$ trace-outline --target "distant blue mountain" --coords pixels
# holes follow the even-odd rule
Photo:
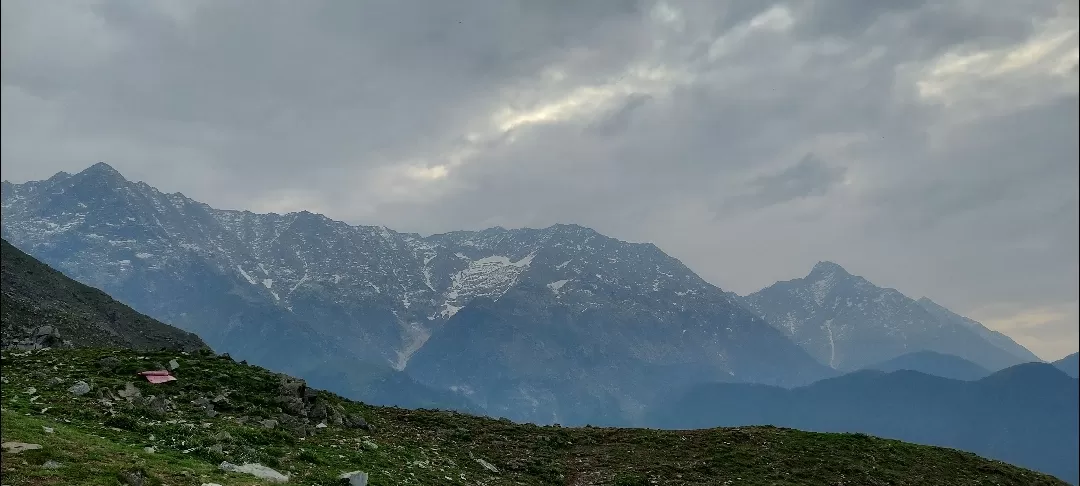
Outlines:
[[[1063,371],[1070,376],[1074,378],[1080,378],[1080,353],[1074,353],[1052,363],[1054,366]]]
[[[864,370],[793,389],[751,384],[721,383],[695,386],[684,393],[654,407],[648,419],[649,426],[664,428],[703,428],[721,426],[770,425],[826,432],[858,432],[912,442],[960,449],[1052,474],[1075,485],[1080,479],[1078,433],[1080,383],[1050,364],[1029,363],[1013,366],[976,381],[960,381],[913,371],[888,372]]]
[[[930,351],[918,351],[900,356],[874,365],[870,365],[865,369],[889,372],[906,370],[919,372],[940,377],[966,381],[977,380],[990,375],[990,371],[972,362],[956,356]]]

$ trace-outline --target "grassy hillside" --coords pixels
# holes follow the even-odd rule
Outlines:
[[[163,323],[136,312],[103,292],[75,281],[37,260],[11,245],[5,240],[0,239],[0,322],[2,326],[2,343],[5,348],[30,337],[38,326],[49,325],[59,332],[58,339],[79,346],[114,346],[141,349],[180,349],[193,350],[206,346],[198,336]]]
[[[1064,483],[1043,475],[962,452],[852,434],[822,434],[767,427],[751,427],[689,431],[540,427],[446,412],[373,407],[309,389],[296,380],[206,352],[191,353],[93,349],[56,349],[23,352],[3,351],[2,440],[40,444],[40,449],[2,455],[4,484],[136,484],[190,484],[259,485],[255,476],[220,471],[218,464],[257,462],[291,476],[288,484],[334,484],[341,472],[360,470],[370,473],[372,485],[416,484],[531,485],[847,484],[852,485],[1056,485]],[[175,358],[177,381],[156,385],[141,381],[135,372],[158,368]],[[90,385],[90,392],[78,396],[68,389],[78,380]]]

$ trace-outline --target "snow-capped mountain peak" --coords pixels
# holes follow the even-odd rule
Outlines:
[[[956,319],[939,317],[919,303],[894,289],[878,287],[864,278],[852,275],[836,263],[825,261],[816,264],[806,277],[775,284],[742,299],[746,305],[806,349],[821,362],[837,369],[856,369],[910,352],[927,350],[960,356],[993,370],[1021,362],[1015,350],[1004,351],[1001,346],[989,343],[977,328],[986,329],[976,323],[965,324]]]

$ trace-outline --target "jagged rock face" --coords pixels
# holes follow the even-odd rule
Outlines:
[[[654,397],[663,384],[678,385],[676,378],[700,380],[752,380],[778,384],[804,383],[820,375],[820,367],[807,354],[718,289],[651,244],[625,243],[573,224],[522,230],[493,229],[422,237],[373,226],[354,226],[306,212],[282,215],[218,210],[176,194],[164,194],[145,184],[129,182],[105,164],[98,164],[76,175],[59,174],[46,181],[3,185],[3,236],[74,277],[104,289],[143,312],[202,335],[212,347],[258,363],[300,373],[329,357],[352,356],[406,370],[419,381],[438,387],[458,389],[512,418],[551,421],[577,407],[631,411]]]
[[[996,370],[1027,361],[986,340],[972,328],[979,323],[964,324],[935,315],[914,300],[893,289],[877,287],[862,277],[852,275],[835,263],[819,262],[805,278],[777,283],[742,299],[745,304],[823,363],[840,370],[858,369],[914,351],[927,350],[958,356],[991,370]]]

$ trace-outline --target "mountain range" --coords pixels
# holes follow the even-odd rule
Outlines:
[[[687,429],[765,424],[815,431],[857,432],[918,443],[956,448],[1050,473],[1074,484],[1080,482],[1077,459],[1080,449],[1078,442],[1080,382],[1047,363],[1025,363],[1002,370],[976,381],[959,381],[907,370],[891,372],[863,370],[792,389],[757,384],[725,383],[696,385],[651,410],[646,424],[653,427]]]
[[[198,336],[219,352],[307,379],[309,384],[371,403],[456,410],[540,423],[622,425],[633,424],[672,428],[767,424],[821,431],[867,433],[927,444],[959,448],[1077,480],[1077,381],[1060,372],[1075,374],[1076,355],[1047,365],[1011,339],[925,299],[915,300],[851,274],[835,263],[819,262],[806,277],[776,284],[746,297],[722,291],[653,245],[620,241],[576,225],[510,230],[502,228],[424,236],[338,222],[306,211],[282,215],[222,210],[127,179],[104,163],[80,172],[22,184],[2,183],[5,336],[35,332],[30,323],[55,322],[77,345],[139,347],[134,338],[98,343],[99,334]]]
[[[806,278],[778,283],[744,298],[719,289],[652,244],[623,242],[573,224],[537,229],[491,229],[422,236],[375,226],[355,226],[304,211],[282,215],[215,209],[178,193],[166,194],[142,182],[133,182],[101,162],[77,174],[59,173],[46,180],[2,185],[2,235],[13,244],[77,280],[102,289],[137,310],[201,336],[211,347],[261,365],[302,376],[349,396],[375,402],[402,399],[370,390],[370,375],[414,390],[417,397],[436,390],[441,398],[424,401],[537,423],[638,423],[652,403],[695,383],[726,381],[796,387],[923,349],[959,356],[991,371],[1038,358],[1010,339],[925,300],[915,300],[852,275],[835,263],[819,262]]]
[[[924,350],[910,353],[866,367],[865,369],[888,372],[908,370],[906,371],[915,371],[934,376],[966,381],[978,380],[991,374],[990,371],[972,362],[956,356]]]
[[[200,335],[213,347],[258,364],[307,377],[355,360],[406,372],[420,383],[437,389],[452,390],[494,414],[520,420],[570,423],[631,420],[665,390],[703,377],[791,385],[809,383],[829,372],[786,337],[654,245],[622,242],[573,224],[522,230],[493,229],[422,237],[373,226],[353,226],[304,211],[285,215],[218,210],[178,194],[164,194],[146,184],[129,181],[106,164],[97,164],[75,175],[60,173],[47,180],[17,185],[3,182],[3,236],[12,243],[80,281],[99,287],[140,311]]]

